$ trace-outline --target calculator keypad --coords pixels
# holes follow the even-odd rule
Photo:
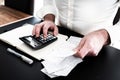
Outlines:
[[[46,38],[43,37],[43,34],[41,34],[40,37],[37,37],[36,40],[44,44],[45,43],[50,42],[48,41],[54,40],[57,38],[51,34],[48,34]]]

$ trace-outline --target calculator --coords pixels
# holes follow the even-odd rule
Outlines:
[[[39,37],[32,36],[32,35],[20,37],[19,39],[25,43],[25,44],[34,49],[36,49],[36,50],[44,47],[57,40],[58,38],[50,33],[48,33],[46,38],[43,37],[43,33],[42,35],[41,33]]]

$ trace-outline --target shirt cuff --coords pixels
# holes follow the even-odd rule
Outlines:
[[[45,6],[43,7],[38,11],[36,15],[38,15],[36,16],[43,19],[44,16],[48,14],[53,14],[56,18],[57,14],[56,8],[55,8],[52,6]]]
[[[119,38],[120,32],[120,20],[119,23],[112,26],[110,26],[106,28],[104,28],[108,31],[110,38],[110,42],[111,40],[110,46],[115,47],[120,49],[120,46],[115,45],[118,44],[120,45],[120,36]]]

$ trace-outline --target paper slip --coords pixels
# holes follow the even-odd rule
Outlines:
[[[71,56],[64,58],[60,63],[56,63],[48,61],[43,61],[42,64],[43,64],[48,75],[54,75],[54,77],[60,76],[67,76],[71,71],[78,63],[82,62],[82,59],[74,57],[75,56]],[[52,78],[53,78],[53,77],[49,76]]]
[[[64,41],[59,44],[59,48],[58,48],[54,50],[53,51],[51,54],[49,54],[45,57],[43,62],[42,63],[44,67],[41,71],[47,75],[52,78],[60,76],[67,76],[71,71],[78,63],[82,62],[82,59],[77,57],[73,56],[76,52],[72,50],[79,44],[81,38],[76,37],[72,36],[67,40],[69,41]],[[74,44],[73,42],[74,40]]]

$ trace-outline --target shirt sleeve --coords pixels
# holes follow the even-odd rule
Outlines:
[[[118,1],[119,9],[120,7],[120,0]]]
[[[120,19],[119,22],[113,26],[111,26],[105,29],[108,31],[110,37],[111,43],[110,45],[114,47],[115,47],[116,43],[118,43],[118,41],[120,46],[120,37],[119,38],[120,32]],[[119,48],[120,48],[120,47],[119,46]]]
[[[114,47],[118,49],[120,49],[120,36],[119,38],[120,34],[120,17],[119,20],[115,25],[107,27],[106,30],[108,31],[110,38],[111,41],[110,46]],[[120,0],[119,0],[118,5],[119,9],[120,7]]]
[[[38,11],[36,15],[40,18],[42,18],[47,14],[53,14],[55,17],[57,14],[57,9],[55,3],[55,1],[53,0],[43,0],[43,7]]]

